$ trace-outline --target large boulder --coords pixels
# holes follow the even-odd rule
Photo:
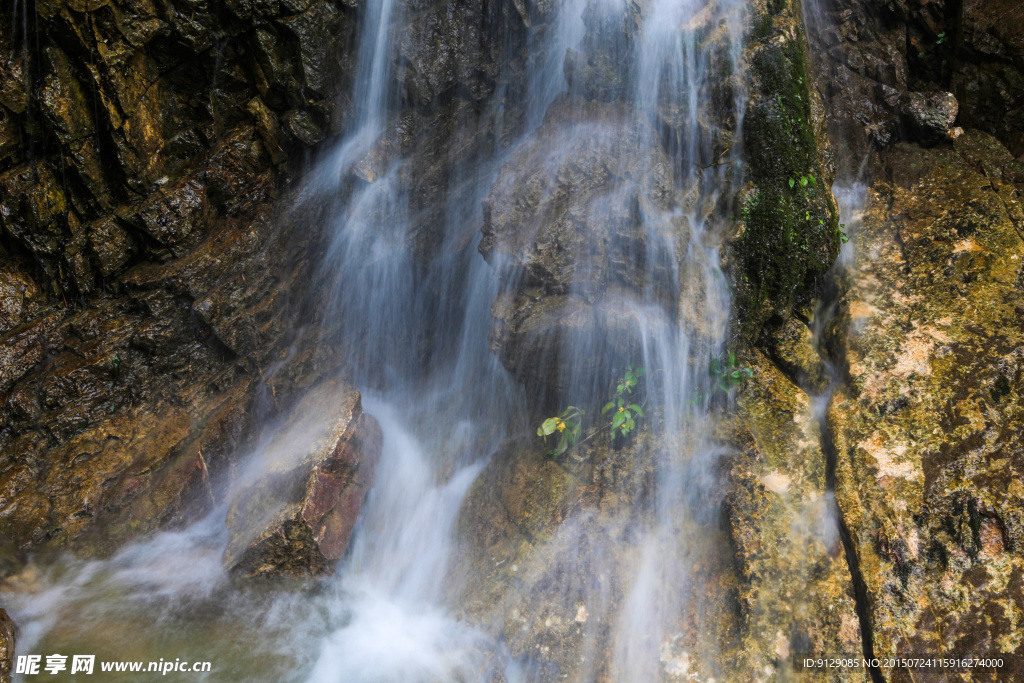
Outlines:
[[[912,139],[926,146],[933,146],[946,138],[956,119],[960,107],[953,93],[943,92],[926,93],[910,92],[899,97],[898,104],[903,124]]]
[[[376,419],[362,412],[360,393],[336,379],[309,391],[286,421],[287,425],[255,456],[255,462],[234,489],[226,521],[230,537],[223,561],[230,571],[249,577],[298,577],[330,573],[345,551],[381,451],[382,435]]]

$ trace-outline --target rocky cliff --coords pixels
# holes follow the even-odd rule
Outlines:
[[[308,380],[312,358],[301,337],[293,335],[310,270],[303,257],[321,238],[315,230],[295,229],[301,220],[277,221],[280,192],[310,148],[340,126],[347,112],[343,96],[355,11],[350,5],[301,0],[293,3],[39,2],[4,6],[0,34],[0,354],[0,528],[10,545],[21,548],[91,538],[92,549],[109,547],[179,516],[187,502],[210,502],[202,482],[223,468],[223,459],[245,442],[254,423]]]

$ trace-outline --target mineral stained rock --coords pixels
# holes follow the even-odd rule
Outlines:
[[[836,497],[854,542],[868,593],[867,607],[877,655],[888,656],[903,652],[1024,653],[1024,555],[1024,429],[1024,240],[1020,194],[1024,189],[1024,167],[991,135],[970,129],[951,145],[930,149],[900,143],[881,158],[887,172],[870,187],[864,221],[855,238],[859,257],[832,333],[834,348],[844,348],[849,377],[828,408],[828,424],[837,450]],[[902,672],[894,672],[893,681],[911,680]],[[978,672],[972,680],[993,680]]]
[[[255,457],[248,466],[256,471],[244,475],[235,487],[226,521],[230,537],[224,560],[228,570],[249,577],[298,577],[329,573],[345,551],[363,499],[372,482],[375,466],[380,456],[382,436],[376,419],[362,412],[360,393],[336,379],[311,390],[297,405],[286,425]]]

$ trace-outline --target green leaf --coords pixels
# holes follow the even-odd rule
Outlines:
[[[638,416],[642,418],[644,415],[641,408],[638,404],[630,404],[630,409]]]
[[[620,383],[617,386],[616,392],[620,394],[624,391],[624,385]]]
[[[608,402],[602,409],[601,414],[605,414],[610,410],[616,406],[613,402]]]
[[[795,187],[796,182],[794,178],[790,178],[788,182],[791,189]]]
[[[812,174],[808,174],[808,179],[812,187],[817,187],[816,179],[814,175]]]
[[[617,411],[613,417],[611,425],[613,429],[617,428],[622,425],[626,418],[624,411]]]
[[[808,180],[806,176],[802,176],[800,179],[800,183],[801,187],[806,187],[808,184]]]
[[[547,418],[542,424],[538,431],[539,435],[544,436],[550,435],[556,431],[557,427],[557,422],[556,418]]]

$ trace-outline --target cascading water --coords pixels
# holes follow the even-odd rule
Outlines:
[[[389,140],[401,98],[395,85],[395,33],[408,18],[400,0],[366,3],[350,125],[342,140],[306,177],[298,204],[330,206],[335,234],[320,266],[324,339],[343,350],[347,375],[364,389],[365,410],[379,419],[385,434],[382,459],[347,556],[332,579],[305,593],[269,594],[261,588],[235,588],[220,568],[225,510],[220,508],[200,524],[129,547],[107,562],[74,563],[42,572],[29,593],[8,597],[27,651],[72,644],[75,651],[96,651],[97,634],[119,623],[125,649],[116,659],[146,659],[173,643],[194,658],[218,662],[209,680],[414,681],[475,680],[498,667],[509,680],[544,680],[544,663],[529,653],[496,659],[501,637],[457,618],[460,595],[454,529],[464,497],[505,437],[530,429],[539,407],[598,402],[629,362],[645,369],[644,420],[632,446],[636,463],[616,506],[570,515],[543,545],[589,547],[586,561],[546,583],[545,591],[564,594],[586,608],[579,660],[567,676],[572,680],[650,680],[687,673],[691,659],[714,663],[714,651],[690,651],[686,633],[700,607],[691,571],[704,560],[703,530],[714,525],[716,449],[707,431],[712,390],[706,367],[723,349],[731,304],[719,262],[721,200],[732,193],[740,155],[727,139],[739,139],[743,89],[723,87],[720,63],[740,64],[742,0],[678,0],[565,2],[550,11],[544,29],[530,34],[525,84],[513,71],[499,77],[492,100],[467,126],[510,130],[518,141],[460,161],[453,170],[459,198],[432,197],[438,239],[426,256],[415,249],[407,159]],[[495,219],[480,208],[500,204],[502,177],[523,158],[551,172],[534,201],[568,204],[577,254],[606,254],[611,267],[579,256],[573,276],[544,294],[567,298],[600,321],[582,335],[542,333],[526,339],[551,372],[547,386],[521,388],[490,347],[493,302],[538,287],[535,275],[516,261],[511,249],[484,244],[465,230]],[[598,175],[585,206],[577,204],[558,184],[592,172]],[[522,122],[506,123],[500,93],[526,93]],[[623,223],[592,231],[608,216],[626,216]],[[593,170],[581,167],[586,154],[598,157]]]

